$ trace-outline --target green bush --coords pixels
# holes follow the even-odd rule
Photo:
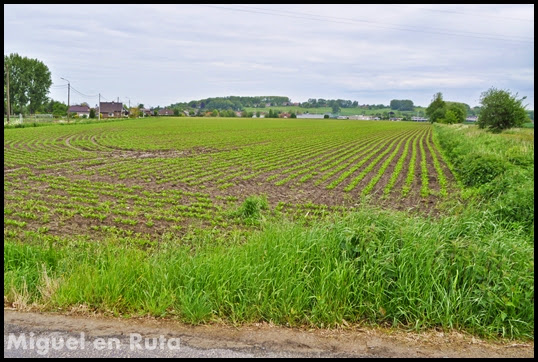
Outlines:
[[[456,170],[459,174],[464,185],[469,186],[479,186],[490,182],[507,169],[507,163],[498,157],[491,154],[472,153],[468,154],[462,159],[460,164],[456,165]]]
[[[517,94],[513,95],[510,91],[504,90],[499,90],[495,88],[491,88],[487,91],[482,93],[480,101],[482,106],[477,123],[480,128],[485,128],[494,132],[501,132],[502,130],[520,126],[529,121],[529,117],[522,102],[526,97],[518,99]]]
[[[507,149],[505,154],[507,158],[512,164],[526,167],[530,166],[534,164],[534,160],[531,153],[525,153],[520,147],[514,146]]]
[[[521,223],[526,227],[532,227],[534,220],[534,182],[533,171],[527,171],[517,168],[512,168],[507,171],[495,179],[495,182],[491,182],[480,187],[480,193],[487,199],[491,201],[489,209],[496,217],[500,222],[516,222]]]

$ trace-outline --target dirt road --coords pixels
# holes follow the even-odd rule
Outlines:
[[[119,357],[299,357],[419,357],[427,358],[437,357],[508,357],[525,358],[534,357],[534,342],[498,342],[484,341],[468,335],[455,332],[449,334],[440,332],[415,333],[365,328],[350,328],[338,330],[302,329],[283,328],[264,323],[260,323],[239,327],[215,325],[192,326],[169,320],[158,320],[150,318],[124,319],[90,315],[60,314],[25,312],[4,308],[4,356],[38,356],[36,346],[46,344],[45,339],[66,340],[71,337],[74,349],[48,348],[48,356]],[[81,342],[87,347],[82,351],[75,346]],[[27,347],[24,352],[21,348],[25,342]],[[107,347],[110,341],[118,342]],[[133,348],[132,341],[139,343]],[[95,340],[101,338],[99,346]],[[33,343],[34,350],[29,349]]]

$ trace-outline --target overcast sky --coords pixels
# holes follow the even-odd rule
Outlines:
[[[95,106],[100,92],[103,100],[163,107],[174,103],[223,96],[289,96],[293,102],[303,102],[313,98],[356,100],[361,104],[390,104],[391,99],[410,99],[417,106],[428,106],[436,92],[442,92],[444,100],[466,103],[472,107],[480,104],[480,94],[493,87],[526,97],[527,109],[534,109],[534,4],[353,4],[349,5],[251,4],[145,4],[141,5],[71,4],[4,4],[4,56],[13,53],[42,61],[51,71],[53,84],[48,97],[67,103],[67,78],[71,85],[70,104],[88,103]]]

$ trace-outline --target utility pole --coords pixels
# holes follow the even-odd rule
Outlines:
[[[62,79],[67,81],[68,83],[68,102],[67,117],[67,121],[69,124],[69,115],[70,99],[70,81],[62,77],[59,77]]]
[[[100,94],[99,92],[99,96],[98,111],[98,119],[100,122]]]
[[[9,66],[10,65],[6,64],[7,78],[7,122],[9,125],[10,121],[10,93],[9,88],[10,90],[9,81]]]

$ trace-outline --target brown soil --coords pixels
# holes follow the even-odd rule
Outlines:
[[[92,314],[82,308],[64,313],[44,313],[33,311],[20,311],[4,307],[4,323],[14,324],[22,328],[44,331],[62,331],[76,333],[84,332],[87,338],[127,335],[131,333],[137,333],[147,337],[157,337],[162,335],[168,338],[181,338],[181,344],[196,348],[211,349],[219,348],[239,350],[255,348],[270,351],[306,353],[326,352],[339,356],[410,358],[442,358],[530,358],[534,357],[534,341],[486,341],[463,333],[455,332],[447,333],[439,331],[432,331],[421,333],[408,332],[400,330],[351,326],[335,329],[285,328],[266,323],[256,323],[240,326],[232,326],[220,323],[195,326],[183,324],[177,321],[151,318],[139,318],[123,319]]]

